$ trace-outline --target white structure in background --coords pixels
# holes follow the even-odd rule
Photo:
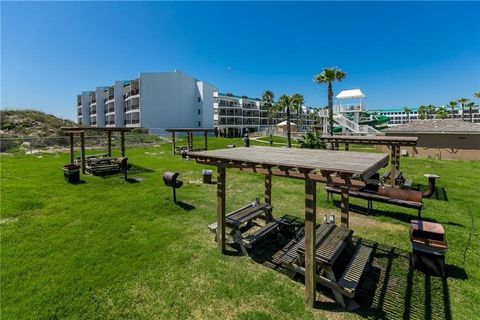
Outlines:
[[[251,132],[268,131],[269,125],[273,131],[275,126],[286,118],[285,112],[278,112],[269,119],[268,112],[264,107],[263,102],[257,98],[250,98],[246,96],[237,96],[230,93],[224,94],[225,93],[214,92],[213,97],[214,101],[213,106],[213,113],[214,126],[226,136],[240,136],[247,132]],[[311,130],[315,123],[315,112],[312,108],[303,107],[298,116],[296,112],[291,111],[291,121],[296,123],[299,127],[299,131],[304,131]]]
[[[353,89],[351,90],[342,90],[335,98],[335,103],[333,109],[333,120],[342,127],[342,134],[346,134],[350,133],[357,134],[376,134],[380,132],[373,127],[366,125],[360,125],[360,118],[365,111],[364,100],[366,97],[360,89]],[[329,127],[328,122],[328,109],[319,110],[320,121],[319,119],[319,126],[324,134],[328,134]]]
[[[97,87],[95,91],[86,91],[81,94],[77,95],[77,120],[80,125],[88,126],[161,128],[178,127],[213,127],[213,93],[219,90],[211,85],[179,71],[169,72],[141,73],[137,79],[122,81],[116,81],[112,86],[102,87]]]

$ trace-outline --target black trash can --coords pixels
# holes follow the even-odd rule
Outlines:
[[[64,180],[67,182],[72,183],[78,183],[80,180],[80,166],[78,165],[72,164],[68,164],[63,167],[64,176]]]
[[[211,184],[212,180],[212,174],[213,174],[212,170],[202,170],[203,183],[206,184]]]

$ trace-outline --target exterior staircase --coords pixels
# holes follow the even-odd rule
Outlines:
[[[380,133],[380,131],[368,125],[359,125],[352,121],[346,117],[339,113],[335,114],[334,114],[333,118],[335,122],[351,131],[352,132],[356,134],[359,134],[372,135]]]

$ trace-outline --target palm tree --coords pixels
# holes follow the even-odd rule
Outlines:
[[[406,122],[410,122],[410,114],[412,113],[412,109],[408,108],[410,107],[406,107],[405,106],[404,111],[407,115],[407,116],[408,121]]]
[[[426,109],[427,113],[427,119],[430,119],[430,115],[433,115],[435,113],[436,109],[437,108],[433,105],[430,105],[426,106],[427,110]]]
[[[455,114],[454,113],[455,109],[458,104],[458,102],[454,100],[455,101],[451,101],[449,102],[449,106],[451,109],[451,118],[454,118]]]
[[[437,117],[440,119],[444,119],[448,116],[448,112],[446,110],[444,106],[443,106],[439,108],[438,109],[436,113]]]
[[[291,118],[291,114],[290,112],[295,103],[293,96],[283,95],[279,98],[278,103],[278,107],[283,110],[286,110],[287,122],[287,147],[291,149],[291,127],[290,122]]]
[[[267,122],[270,139],[270,144],[273,144],[271,125],[271,121],[273,116],[276,116],[276,112],[277,112],[274,100],[274,94],[271,90],[266,90],[262,95],[262,99],[263,105],[267,111],[267,118],[268,124]]]
[[[461,98],[457,100],[461,105],[462,110],[462,114],[461,118],[463,122],[464,119],[464,108],[467,102],[468,104],[469,100],[470,99],[465,98]]]
[[[296,93],[292,95],[292,96],[293,101],[292,110],[295,110],[297,115],[297,130],[299,129],[301,130],[302,121],[301,116],[302,118],[302,107],[304,103],[304,98],[302,94]]]
[[[470,118],[470,122],[473,122],[473,109],[475,109],[477,107],[475,103],[474,102],[470,102],[465,105],[469,110]]]
[[[331,68],[324,68],[322,72],[314,77],[313,82],[320,84],[328,84],[328,101],[329,119],[329,123],[330,135],[333,135],[333,95],[332,82],[337,81],[341,81],[346,78],[346,73],[336,67]]]
[[[476,92],[475,94],[474,92],[474,97],[478,99],[480,99],[480,92]]]
[[[419,119],[424,120],[425,118],[426,113],[427,115],[427,107],[423,105],[421,105],[418,109],[418,111]]]

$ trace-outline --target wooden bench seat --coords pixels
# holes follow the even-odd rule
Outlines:
[[[244,255],[248,255],[247,248],[251,248],[254,244],[269,234],[277,231],[279,222],[272,217],[272,206],[267,203],[252,203],[230,213],[225,217],[226,237],[229,243],[237,243],[240,247]],[[217,221],[208,226],[208,228],[211,232],[216,234],[217,230]]]
[[[355,291],[365,270],[367,266],[371,260],[372,248],[359,244],[358,244],[353,256],[350,261],[337,284],[342,288],[343,294],[350,298],[353,298],[355,294]]]
[[[418,210],[418,216],[421,217],[421,211],[423,207],[423,203],[421,202],[398,199],[390,197],[379,195],[376,193],[359,190],[350,190],[349,195],[350,197],[363,199],[368,201],[368,211],[374,208],[373,207],[372,201],[374,201],[393,205],[402,206],[400,207],[410,208]],[[326,189],[328,195],[333,194],[341,194],[341,189],[336,187],[327,186]]]

